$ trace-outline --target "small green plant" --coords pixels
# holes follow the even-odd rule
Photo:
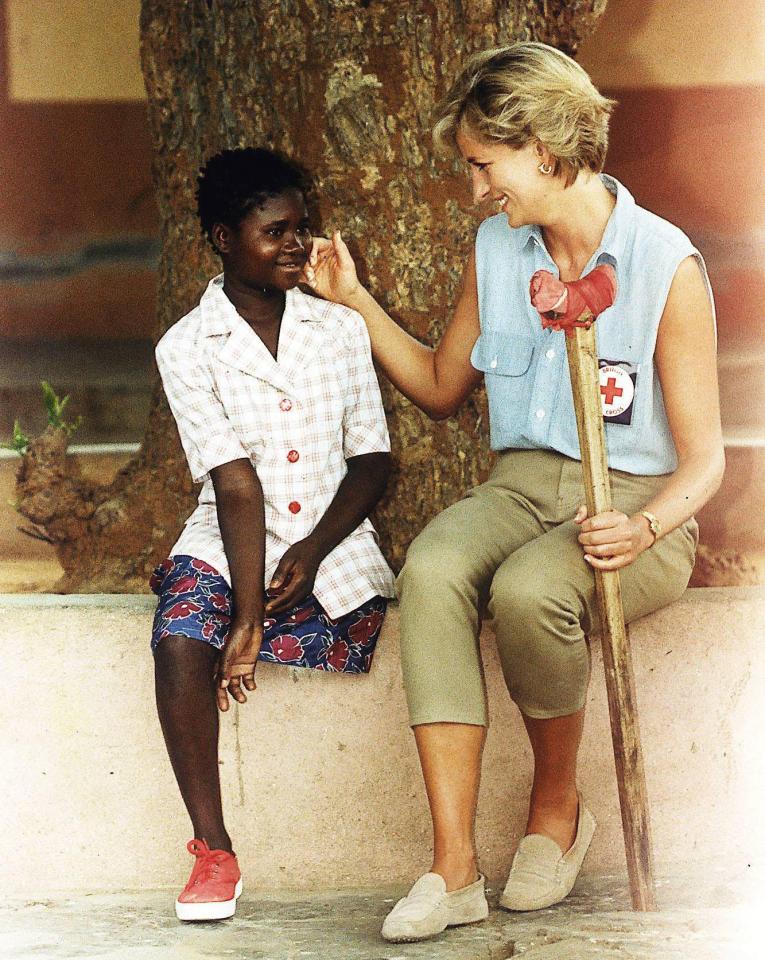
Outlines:
[[[51,386],[47,381],[41,381],[44,402],[48,416],[48,421],[50,425],[62,429],[69,435],[73,433],[78,429],[82,422],[82,416],[78,417],[76,421],[67,423],[63,418],[62,414],[70,398],[68,394],[61,400],[57,395]]]
[[[41,381],[43,400],[47,413],[48,423],[56,428],[64,430],[69,437],[78,429],[82,422],[82,417],[78,416],[74,421],[68,422],[63,419],[63,412],[69,400],[69,395],[60,399],[47,381]],[[23,431],[17,418],[14,422],[13,432],[10,443],[0,445],[4,448],[13,450],[21,455],[26,452],[31,439]]]
[[[12,438],[10,443],[2,445],[7,449],[11,449],[22,455],[25,453],[31,439],[25,435],[20,426],[17,418],[14,422]]]

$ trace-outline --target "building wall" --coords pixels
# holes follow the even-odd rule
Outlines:
[[[713,0],[683,0],[682,4],[642,0],[611,0],[594,36],[582,46],[579,59],[602,91],[620,101],[614,116],[607,169],[627,184],[639,202],[684,228],[706,256],[717,302],[721,353],[762,350],[765,319],[757,306],[765,293],[765,265],[762,252],[765,235],[765,182],[762,176],[765,154],[765,8],[764,0],[737,0],[734,13]]]
[[[159,222],[151,183],[151,149],[138,56],[138,0],[6,0],[0,3],[0,293],[0,339],[137,338],[150,336],[154,321]]]
[[[0,183],[0,338],[149,336],[153,325],[158,219],[151,186],[151,153],[138,55],[138,0],[0,0]],[[707,257],[718,301],[721,348],[758,347],[765,320],[747,305],[759,303],[765,287],[760,241],[765,230],[765,191],[761,174],[765,157],[765,91],[765,17],[763,0],[737,0],[735,17],[720,15],[720,5],[710,0],[685,0],[681,3],[611,0],[596,34],[583,47],[579,58],[601,88],[620,102],[614,117],[608,169],[626,182],[639,201],[688,231]]]

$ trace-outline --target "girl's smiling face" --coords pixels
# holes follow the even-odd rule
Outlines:
[[[535,140],[520,148],[514,148],[500,143],[487,143],[474,138],[467,131],[460,129],[456,136],[457,145],[462,156],[469,165],[473,198],[476,203],[492,199],[507,216],[512,228],[541,222],[541,212],[545,210],[557,178],[540,172],[540,164],[550,159],[547,153]]]
[[[297,189],[288,189],[277,195],[268,197],[248,214],[236,229],[217,223],[213,228],[213,239],[221,255],[225,272],[246,286],[262,290],[286,290],[296,286],[311,249],[312,241],[304,195]]]

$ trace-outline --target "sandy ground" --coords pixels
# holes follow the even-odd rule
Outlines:
[[[494,907],[487,921],[477,925],[451,929],[432,942],[417,944],[386,944],[379,936],[381,921],[403,890],[343,891],[274,896],[262,892],[242,896],[235,920],[209,924],[180,924],[173,914],[174,891],[148,889],[67,899],[41,898],[31,902],[5,903],[0,911],[0,957],[10,960],[194,960],[412,960],[498,960],[522,956],[529,960],[676,960],[752,960],[761,956],[761,946],[755,942],[754,895],[750,878],[728,878],[711,872],[660,880],[656,887],[661,912],[649,914],[630,911],[624,877],[584,878],[566,902],[539,912],[512,914]],[[489,897],[493,906],[500,891],[496,884]]]

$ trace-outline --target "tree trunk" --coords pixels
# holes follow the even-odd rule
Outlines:
[[[458,164],[434,159],[429,133],[432,110],[469,52],[522,39],[539,39],[573,54],[604,12],[606,0],[252,0],[144,0],[141,19],[142,55],[155,153],[154,175],[164,231],[159,282],[158,336],[196,303],[206,281],[221,268],[201,236],[195,213],[194,189],[199,166],[220,148],[269,144],[303,161],[316,179],[315,220],[323,232],[339,227],[350,243],[365,282],[384,307],[411,333],[429,343],[438,341],[457,294],[459,278],[478,223]],[[152,566],[166,554],[193,505],[194,493],[171,415],[157,381],[142,451],[110,486],[94,489],[79,485],[59,462],[54,471],[59,481],[40,516],[39,485],[30,484],[31,464],[22,464],[20,509],[54,538],[66,572],[62,589],[85,591],[143,591]],[[383,380],[382,386],[396,466],[395,476],[374,518],[388,560],[398,570],[411,538],[436,514],[485,477],[489,463],[485,398],[481,390],[449,421],[433,424]],[[71,522],[57,525],[55,501],[59,500]],[[47,449],[61,460],[61,446],[47,442]],[[25,459],[40,459],[36,440]],[[72,512],[72,500],[78,496],[86,501]]]

